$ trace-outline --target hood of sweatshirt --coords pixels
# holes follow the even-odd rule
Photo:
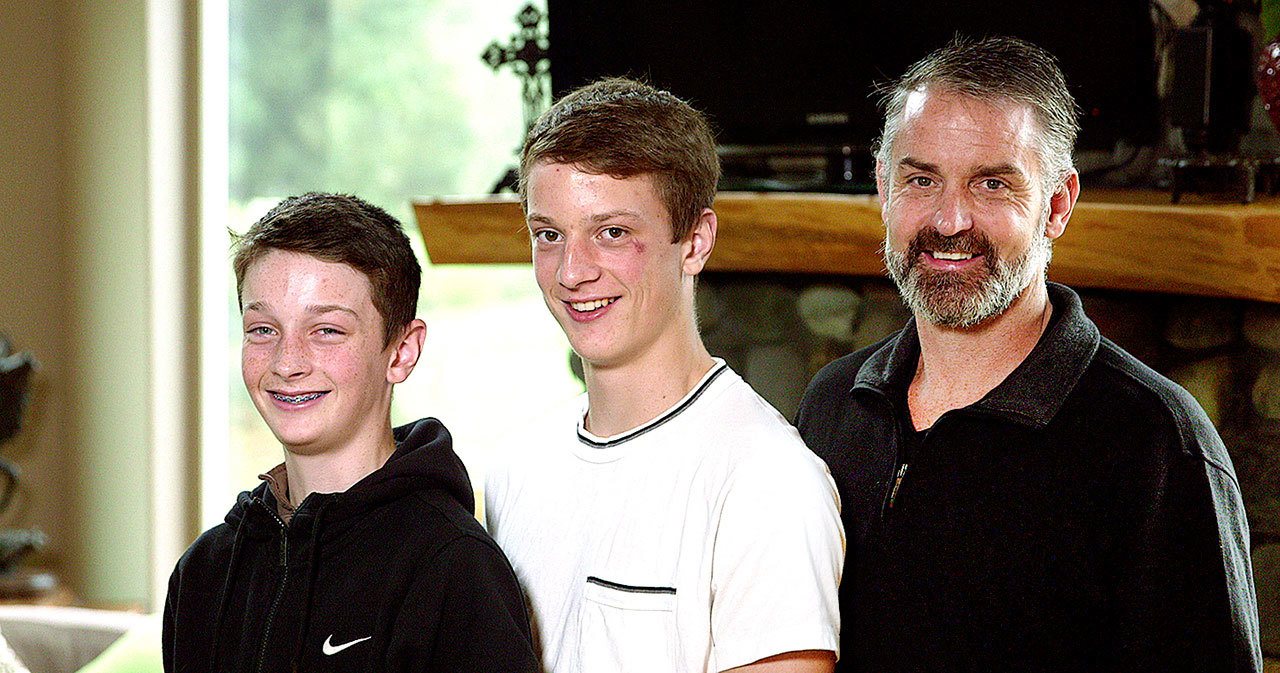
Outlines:
[[[322,512],[325,523],[324,535],[337,534],[344,528],[344,523],[354,523],[363,514],[386,502],[393,501],[415,492],[437,491],[456,501],[467,511],[474,511],[474,495],[466,468],[452,448],[452,438],[446,427],[435,418],[425,418],[393,429],[397,449],[383,466],[354,484],[345,491],[337,493],[312,493],[298,507],[294,520],[311,518]],[[281,524],[275,514],[275,498],[265,481],[253,490],[241,493],[224,520],[234,529],[241,530],[241,525],[246,525],[245,533],[254,537],[278,534]],[[252,507],[263,507],[271,516],[252,516],[245,520]]]
[[[241,493],[225,520],[234,533],[225,582],[218,599],[209,661],[217,663],[219,654],[219,641],[230,626],[227,621],[227,601],[243,560],[241,553],[247,540],[272,538],[309,539],[299,566],[291,565],[290,594],[300,598],[301,616],[293,624],[305,626],[308,622],[318,557],[328,541],[338,538],[360,525],[365,514],[381,506],[407,497],[448,498],[456,501],[468,512],[474,512],[474,497],[465,467],[453,450],[450,432],[436,419],[425,418],[392,430],[397,448],[384,465],[340,493],[312,493],[299,505],[287,527],[276,513],[275,497],[265,481],[252,491]],[[305,628],[298,628],[294,650],[300,653]],[[291,543],[280,549],[294,548]]]

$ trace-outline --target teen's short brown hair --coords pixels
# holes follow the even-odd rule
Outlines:
[[[385,211],[354,196],[313,192],[283,200],[233,242],[233,267],[236,275],[238,304],[245,276],[252,265],[271,250],[281,250],[309,255],[325,261],[346,264],[361,272],[369,279],[372,303],[384,320],[384,347],[390,344],[403,327],[415,318],[421,279],[421,268],[399,221]]]
[[[569,93],[539,117],[527,136],[522,152],[519,189],[522,201],[527,207],[527,177],[532,167],[541,162],[574,165],[587,172],[622,178],[650,174],[672,221],[673,241],[678,242],[687,238],[703,209],[712,207],[720,172],[714,137],[706,118],[682,99],[646,84],[623,78],[603,79]]]

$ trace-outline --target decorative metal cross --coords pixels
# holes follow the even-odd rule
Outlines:
[[[550,89],[549,62],[550,51],[548,33],[544,25],[546,14],[532,4],[527,4],[516,17],[520,29],[505,46],[494,40],[482,54],[482,59],[496,72],[508,63],[522,82],[523,112],[526,134],[538,117],[549,104],[551,95]]]

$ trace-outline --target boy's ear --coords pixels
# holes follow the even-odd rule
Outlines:
[[[691,276],[699,274],[703,269],[714,247],[718,225],[717,216],[711,208],[703,208],[688,237],[682,244],[683,262],[683,270],[685,274]]]
[[[387,370],[387,381],[392,384],[398,384],[407,379],[415,367],[421,355],[427,328],[424,321],[415,318],[402,329],[399,339],[393,343]]]

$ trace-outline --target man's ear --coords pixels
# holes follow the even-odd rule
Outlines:
[[[398,384],[407,379],[415,367],[421,355],[427,329],[425,322],[420,319],[414,319],[404,327],[398,340],[393,343],[387,370],[387,381],[392,384]]]
[[[696,275],[702,271],[714,247],[718,223],[716,213],[711,208],[703,208],[689,235],[682,244],[683,260],[683,270],[685,274],[691,276]]]
[[[875,171],[877,194],[882,213],[886,204],[888,191],[885,176],[885,168],[881,161],[877,158],[875,167]]]
[[[1063,234],[1080,192],[1079,174],[1073,169],[1069,174],[1055,193],[1049,197],[1049,208],[1048,217],[1045,229],[1045,235],[1052,240],[1057,238]]]

